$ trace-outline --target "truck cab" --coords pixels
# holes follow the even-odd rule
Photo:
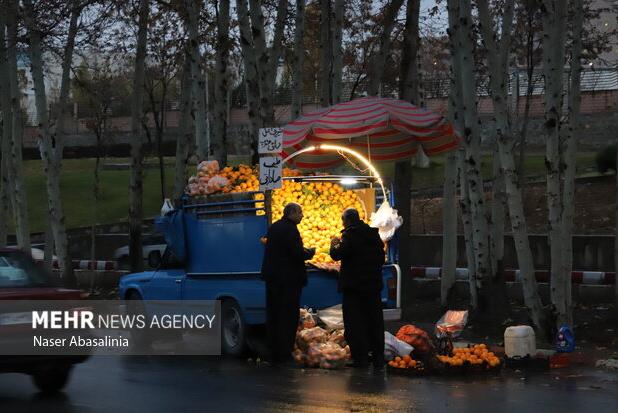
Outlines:
[[[124,276],[120,281],[119,292],[121,298],[129,300],[220,300],[222,321],[222,350],[228,354],[240,354],[243,349],[248,327],[265,323],[265,284],[260,275],[264,246],[260,239],[267,233],[270,215],[268,197],[262,192],[247,192],[234,194],[216,195],[198,199],[183,198],[177,208],[156,220],[157,229],[164,234],[167,246],[160,263],[150,263],[157,266],[156,270]],[[337,288],[338,272],[308,265],[308,283],[301,296],[301,306],[319,310],[342,303],[342,298]],[[385,319],[398,319],[400,315],[400,296],[401,272],[396,262],[396,240],[389,245],[386,263],[383,268],[383,283],[382,300]]]

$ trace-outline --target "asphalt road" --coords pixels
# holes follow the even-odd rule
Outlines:
[[[43,396],[36,391],[28,376],[16,374],[0,374],[0,412],[177,412],[271,412],[275,411],[300,412],[364,411],[457,412],[489,413],[494,412],[588,412],[597,413],[618,411],[618,374],[593,370],[562,370],[549,373],[505,373],[495,377],[415,378],[383,375],[379,377],[367,372],[350,369],[335,371],[289,368],[275,368],[238,359],[211,357],[112,357],[98,356],[75,368],[72,379],[64,393],[54,396]]]

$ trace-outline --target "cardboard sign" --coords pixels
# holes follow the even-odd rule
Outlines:
[[[259,175],[260,191],[276,189],[281,188],[282,184],[282,161],[281,156],[275,155],[277,156],[266,156],[260,157],[259,164]]]
[[[283,145],[283,133],[281,128],[259,128],[258,150],[258,154],[277,154],[281,153]]]

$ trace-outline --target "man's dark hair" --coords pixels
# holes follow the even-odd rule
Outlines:
[[[284,217],[288,217],[293,213],[301,210],[301,206],[298,204],[293,202],[289,202],[291,203],[286,204],[283,211],[283,215]]]
[[[343,211],[342,218],[346,221],[352,223],[356,223],[360,221],[360,217],[358,211],[354,208],[348,208]]]

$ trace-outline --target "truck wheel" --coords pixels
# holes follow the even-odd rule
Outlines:
[[[67,384],[72,366],[68,365],[69,366],[54,366],[35,371],[32,375],[33,382],[40,391],[44,393],[51,393],[59,391]]]
[[[231,300],[223,301],[221,308],[222,316],[222,349],[225,354],[234,355],[241,355],[245,349],[246,326],[243,320],[240,308],[236,302]]]
[[[147,330],[143,329],[133,329],[130,333],[132,338],[133,344],[137,349],[146,349],[150,347],[153,341],[151,336]],[[130,314],[145,314],[143,300],[139,292],[135,291],[130,291],[127,295],[127,312]]]

